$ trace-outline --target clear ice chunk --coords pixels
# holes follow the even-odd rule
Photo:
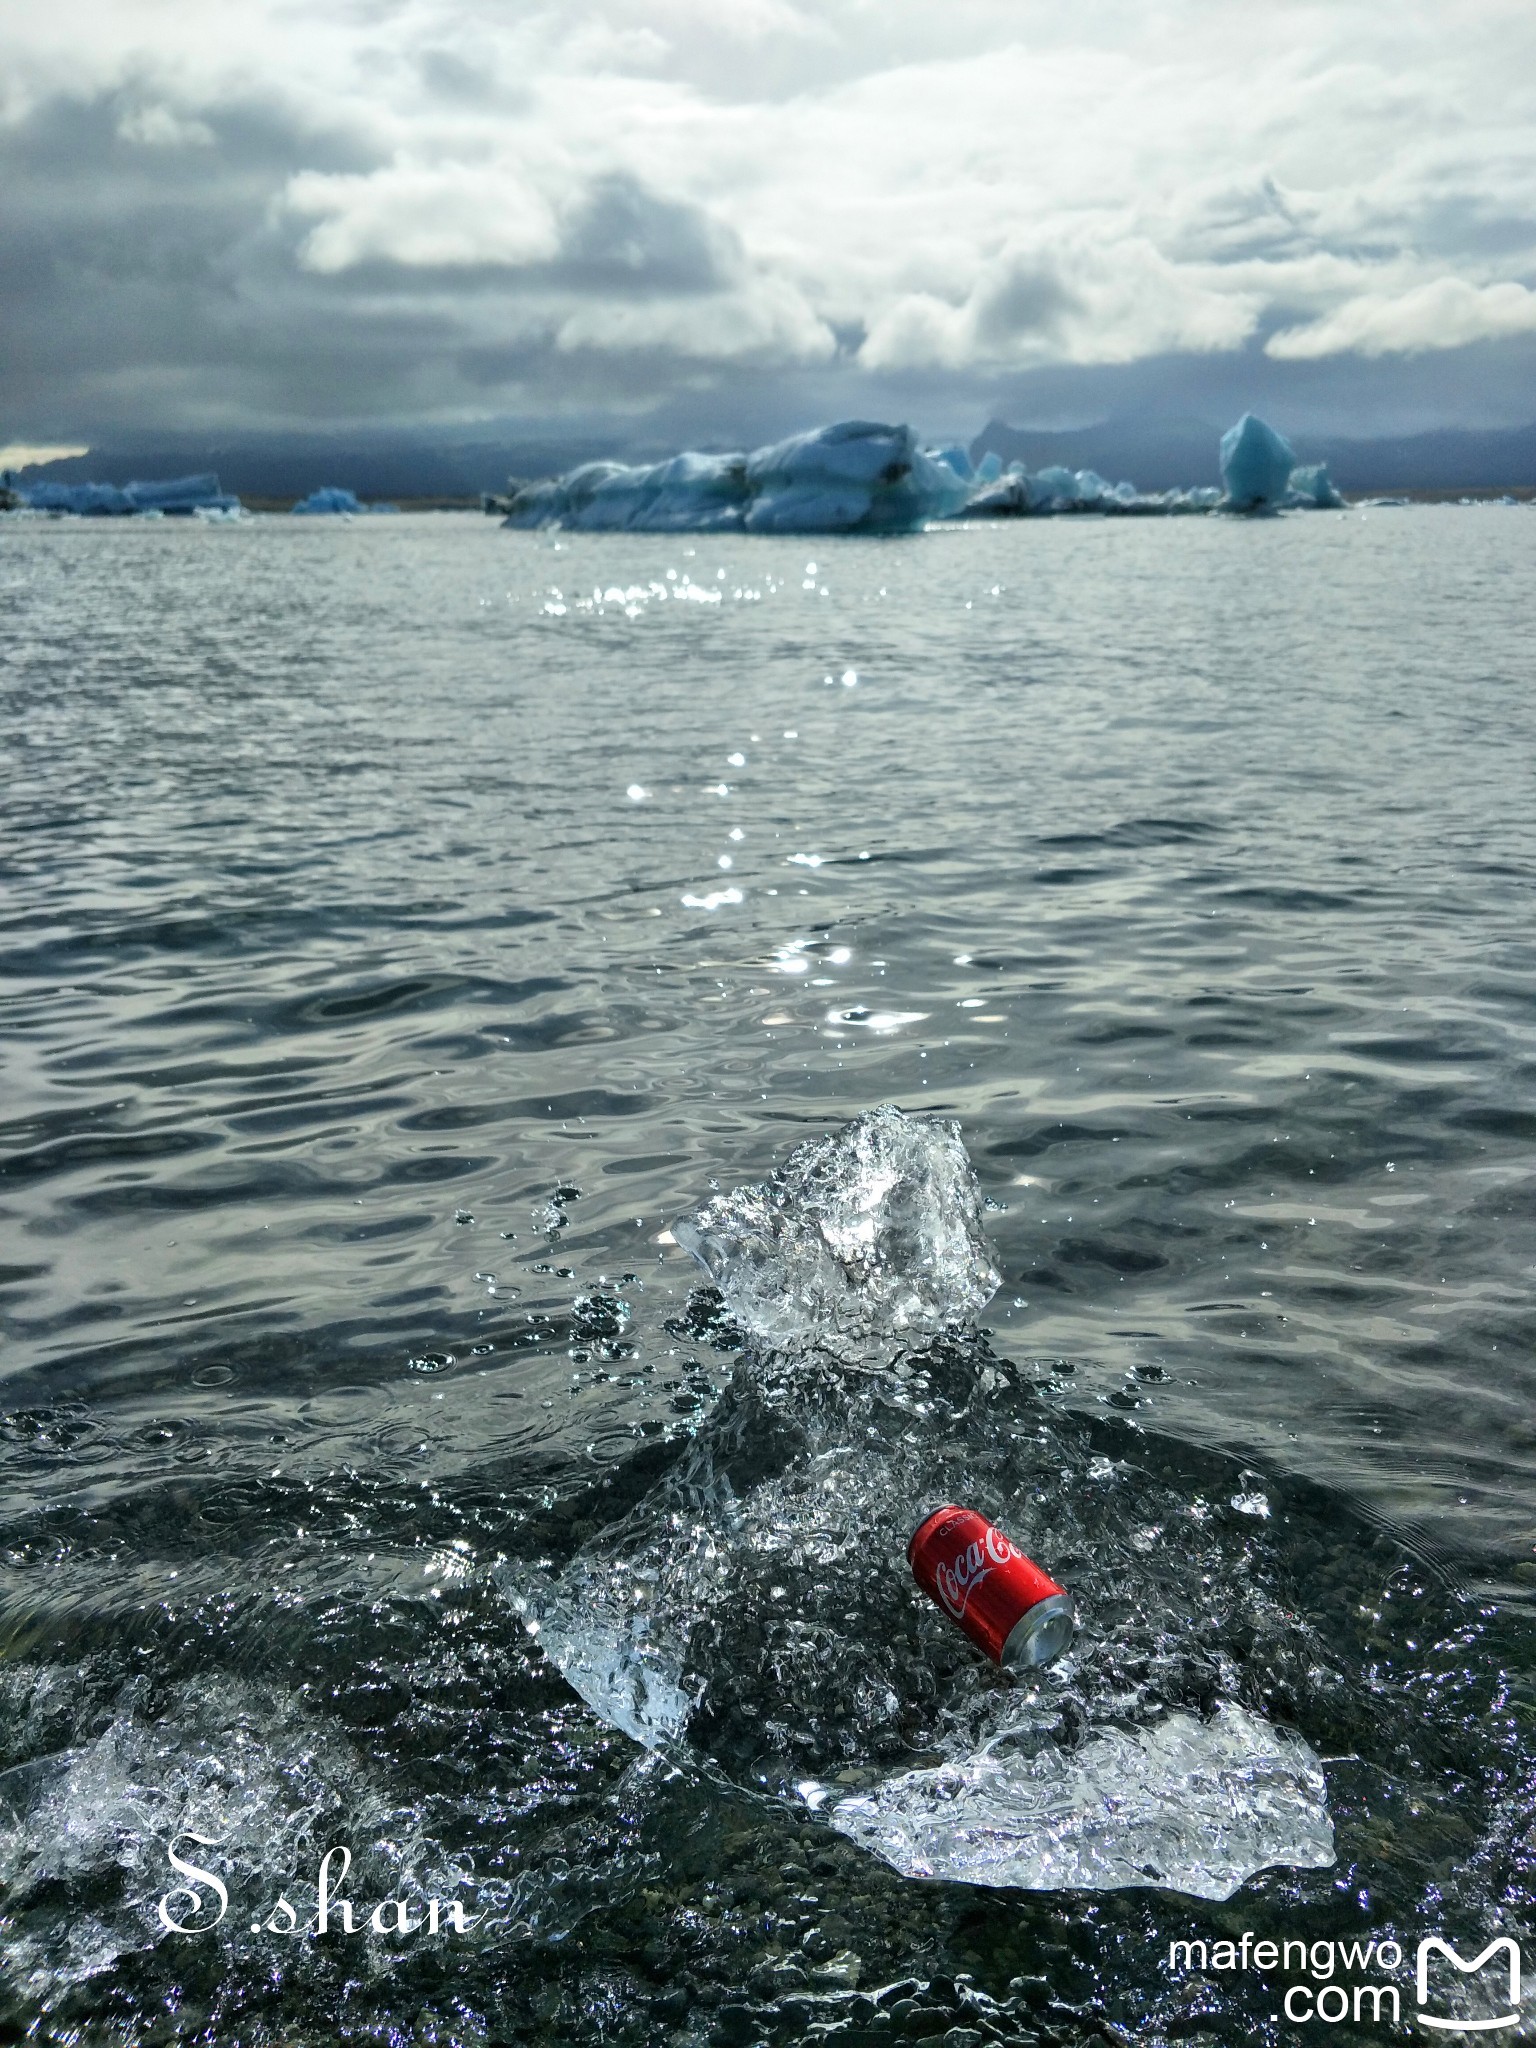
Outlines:
[[[1163,1887],[1213,1901],[1227,1900],[1250,1876],[1271,1865],[1322,1869],[1335,1859],[1321,1763],[1300,1735],[1265,1722],[1237,1704],[1225,1704],[1209,1722],[1179,1710],[1147,1728],[1100,1730],[1072,1752],[1052,1747],[1021,1755],[1002,1736],[962,1759],[892,1776],[867,1791],[835,1799],[835,1788],[807,1784],[802,1794],[840,1832],[907,1877],[1037,1890]]]
[[[804,1809],[908,1876],[1037,1890],[1153,1886],[1221,1900],[1266,1866],[1325,1867],[1334,1857],[1322,1766],[1303,1738],[1256,1713],[1262,1674],[1311,1666],[1317,1647],[1277,1587],[1265,1521],[1208,1505],[1249,1480],[1223,1463],[1189,1486],[1127,1462],[1114,1489],[1097,1483],[1106,1464],[1093,1429],[1040,1406],[1031,1380],[963,1326],[998,1284],[981,1231],[981,1195],[956,1127],[884,1106],[794,1150],[770,1181],[716,1196],[673,1229],[715,1283],[748,1341],[727,1386],[640,1496],[563,1560],[506,1561],[497,1577],[552,1665],[601,1718],[668,1762]],[[905,1561],[906,1544],[926,1505],[971,1500],[1071,1585],[1082,1618],[1073,1651],[1026,1687],[1009,1685],[920,1594]],[[1148,1544],[1147,1531],[1178,1527],[1179,1545]]]
[[[890,1104],[864,1114],[835,1133],[799,1144],[770,1180],[715,1197],[673,1225],[673,1235],[721,1291],[727,1311],[757,1347],[787,1355],[818,1349],[854,1365],[885,1364],[975,1317],[1001,1283],[982,1234],[982,1197],[956,1123],[908,1117]]]
[[[1302,1737],[1222,1693],[1255,1671],[1287,1669],[1316,1653],[1303,1624],[1253,1581],[1254,1525],[1193,1516],[1189,1497],[1128,1466],[1116,1489],[1093,1485],[1094,1438],[1064,1416],[1023,1426],[986,1347],[948,1346],[907,1374],[846,1373],[814,1360],[740,1368],[714,1413],[624,1519],[591,1538],[554,1577],[511,1562],[499,1569],[514,1607],[557,1669],[601,1718],[668,1760],[803,1807],[905,1876],[1026,1889],[1160,1888],[1219,1899],[1268,1866],[1326,1867],[1334,1856],[1322,1767]],[[916,1590],[902,1552],[925,1500],[976,1497],[980,1499],[1040,1557],[1065,1561],[1084,1619],[1072,1652],[1029,1687],[1006,1685]],[[1178,1562],[1140,1541],[1149,1521],[1188,1524]],[[1190,1697],[1212,1688],[1214,1716]]]
[[[682,1734],[694,1701],[682,1684],[681,1658],[663,1643],[649,1641],[644,1615],[603,1613],[588,1586],[573,1596],[549,1581],[531,1576],[509,1586],[512,1606],[545,1655],[573,1689],[599,1717],[650,1750],[662,1747]]]

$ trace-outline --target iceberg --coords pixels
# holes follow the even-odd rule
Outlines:
[[[1290,444],[1257,415],[1246,413],[1220,439],[1220,466],[1227,510],[1256,511],[1276,509],[1285,499],[1296,460]]]
[[[727,1311],[755,1346],[784,1355],[820,1349],[853,1366],[888,1362],[973,1319],[1001,1284],[982,1233],[980,1190],[956,1123],[907,1117],[893,1105],[882,1105],[828,1136],[797,1145],[771,1179],[714,1197],[673,1224],[673,1236],[720,1291]]]
[[[963,482],[972,483],[976,473],[973,469],[967,448],[961,444],[948,444],[927,451],[933,459],[950,467]]]
[[[221,490],[218,476],[213,473],[204,473],[171,480],[140,480],[131,482],[124,488],[135,509],[140,512],[157,510],[169,515],[184,515],[207,509],[225,511],[239,508],[239,499]]]
[[[1344,509],[1345,501],[1331,480],[1325,463],[1295,467],[1291,472],[1284,502],[1302,509]]]
[[[1344,504],[1323,463],[1297,467],[1288,443],[1256,415],[1247,414],[1220,438],[1220,466],[1223,485],[1183,487],[1147,493],[1126,481],[1112,483],[1092,470],[1050,464],[1033,473],[1016,461],[1004,469],[997,454],[990,450],[974,471],[975,485],[963,511],[970,517],[1049,516],[1086,513],[1114,516],[1158,516],[1279,509],[1340,509]]]
[[[506,527],[607,532],[892,533],[958,517],[995,518],[1081,514],[1146,517],[1295,508],[1336,508],[1344,504],[1322,464],[1297,468],[1290,445],[1255,415],[1247,414],[1220,439],[1221,484],[1143,493],[1134,483],[1052,463],[1032,473],[1017,461],[1005,469],[996,451],[985,451],[978,462],[959,443],[924,449],[909,427],[854,420],[816,429],[748,454],[685,452],[649,466],[592,461],[555,478],[518,485],[504,502]],[[487,508],[502,509],[503,502],[487,495]]]
[[[201,510],[238,511],[240,499],[221,490],[217,474],[203,473],[167,480],[135,480],[122,487],[98,482],[62,482],[42,480],[30,483],[20,480],[11,488],[22,503],[35,510],[93,517],[156,514],[185,517]]]
[[[1032,473],[1015,463],[1004,472],[996,455],[990,453],[977,473],[979,485],[964,508],[967,517],[1047,516],[1092,513],[1114,516],[1154,516],[1187,513],[1204,513],[1216,509],[1223,497],[1219,488],[1212,486],[1143,493],[1127,480],[1112,484],[1092,470],[1073,471],[1056,464]]]
[[[295,515],[352,515],[397,512],[399,507],[384,502],[362,503],[350,489],[337,486],[315,488],[308,497],[294,505],[291,509]]]
[[[633,467],[614,462],[587,463],[561,477],[524,486],[512,496],[504,523],[513,527],[557,527],[588,531],[701,531],[740,530],[748,499],[745,456],[686,452],[656,465]]]
[[[128,516],[138,510],[121,487],[95,482],[70,483],[45,481],[34,483],[20,483],[16,493],[23,504],[39,511],[95,517]]]
[[[907,531],[963,510],[972,488],[967,457],[965,473],[920,447],[910,427],[849,420],[803,433],[748,454],[686,452],[661,463],[637,467],[611,462],[588,463],[559,477],[524,486],[512,496],[504,524],[513,528],[559,528],[586,531],[742,531],[785,534]]]
[[[753,497],[744,522],[749,532],[904,531],[963,509],[971,486],[948,465],[923,452],[910,428],[853,420],[802,434],[753,454],[747,461],[747,478]]]

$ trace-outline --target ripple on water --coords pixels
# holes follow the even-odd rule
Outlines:
[[[1090,2012],[1262,2038],[1269,2007],[1226,1984],[1201,2014],[1159,1968],[1169,1939],[1212,1929],[1168,1894],[1077,1904],[910,1883],[771,1798],[737,1767],[793,1689],[731,1694],[690,1769],[650,1764],[582,1705],[522,1635],[492,1577],[499,1557],[570,1571],[728,1425],[729,1332],[696,1303],[666,1223],[692,1200],[760,1175],[793,1141],[884,1099],[960,1118],[983,1179],[1004,1284],[989,1319],[1007,1389],[945,1451],[956,1486],[1028,1466],[1062,1532],[1185,1620],[1133,1670],[1146,1601],[1103,1635],[1125,1695],[1199,1701],[1211,1659],[1255,1710],[1294,1720],[1327,1763],[1337,1871],[1260,1876],[1241,1896],[1244,1924],[1335,1929],[1366,1894],[1376,1932],[1531,1917],[1528,1615],[1533,1613],[1530,1244],[1536,967],[1521,880],[1535,870],[1523,658],[1533,572],[1515,526],[1446,510],[1338,526],[1076,522],[837,546],[807,591],[804,543],[515,536],[452,518],[326,532],[8,527],[0,986],[11,1020],[0,1153],[3,1216],[0,1817],[14,2029],[45,2005],[57,2033],[159,2011],[174,1980],[186,2029],[254,2040],[331,2026],[346,1992],[360,2032],[405,2012],[444,2040],[611,2036],[854,2040],[889,2010],[912,2032],[1088,2039]],[[243,1923],[170,1954],[142,1844],[207,1800],[235,1830],[244,1883],[297,1882],[333,1827],[371,1888],[471,1873],[487,1930],[462,1950],[274,1951]],[[792,1667],[824,1733],[836,1724],[892,1644],[854,1632]],[[696,1655],[755,1657],[756,1586]],[[899,1502],[873,1476],[860,1510],[894,1532]],[[973,1704],[932,1638],[934,1691]]]

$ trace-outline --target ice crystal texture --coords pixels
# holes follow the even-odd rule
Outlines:
[[[647,1617],[635,1598],[638,1589],[617,1574],[608,1581],[621,1597],[617,1611],[605,1611],[601,1585],[587,1587],[575,1602],[549,1581],[533,1576],[509,1583],[513,1605],[531,1636],[571,1687],[601,1718],[647,1748],[659,1748],[682,1733],[693,1702],[681,1683],[681,1659],[667,1644],[650,1641]]]
[[[886,1104],[832,1134],[800,1144],[770,1180],[715,1197],[673,1225],[675,1236],[719,1289],[729,1313],[758,1348],[784,1353],[824,1350],[850,1364],[886,1363],[976,1316],[1000,1284],[981,1230],[981,1193],[955,1123],[913,1118]]]
[[[907,1876],[1034,1889],[1114,1889],[1156,1885],[1210,1900],[1225,1900],[1257,1869],[1273,1864],[1326,1868],[1335,1858],[1320,1761],[1298,1734],[1268,1724],[1239,1706],[1226,1705],[1209,1722],[1180,1711],[1147,1728],[1103,1730],[1072,1752],[1051,1748],[1020,1756],[1000,1737],[970,1757],[890,1777],[866,1793],[843,1798],[829,1807],[832,1826]],[[825,1794],[817,1787],[807,1794],[818,1805]]]

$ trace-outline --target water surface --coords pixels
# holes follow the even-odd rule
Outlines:
[[[1531,521],[1523,510],[1440,507],[1238,522],[1057,520],[863,542],[509,534],[471,517],[201,526],[10,522],[0,529],[0,995],[6,1019],[0,1137],[5,1765],[88,1753],[97,1826],[73,1859],[45,1846],[48,1778],[12,1778],[17,2008],[61,2030],[108,2011],[126,2039],[177,2000],[228,2029],[262,1997],[276,1938],[128,1939],[169,1876],[140,1841],[223,1798],[251,1868],[309,1868],[322,1836],[411,1869],[499,1882],[506,1934],[347,1965],[339,1946],[281,1953],[271,2040],[342,2004],[359,2039],[386,2014],[434,2038],[801,2037],[800,1997],[843,1998],[815,2023],[864,2026],[820,1952],[858,1955],[861,1993],[909,1973],[947,2024],[967,2024],[967,1972],[1017,2031],[1089,2006],[1130,2027],[1194,2010],[1157,1960],[1193,1924],[1187,1902],[1147,1893],[1095,1905],[902,1883],[823,1831],[667,1781],[579,1705],[522,1639],[486,1569],[496,1557],[582,1542],[709,1413],[732,1362],[685,1313],[693,1277],[665,1225],[713,1184],[760,1176],[794,1140],[882,1100],[958,1118],[987,1193],[1003,1288],[986,1317],[990,1344],[1054,1427],[1192,1490],[1263,1484],[1304,1529],[1308,1568],[1365,1597],[1407,1578],[1445,1607],[1434,1651],[1392,1681],[1437,1699],[1414,1768],[1466,1772],[1467,1839],[1408,1840],[1339,1763],[1340,1866],[1255,1881],[1236,1924],[1329,1918],[1375,1893],[1406,1930],[1433,1893],[1469,1932],[1530,1908],[1528,1622],[1536,1606],[1532,1314],[1536,1054]],[[1270,2026],[1262,1994],[1213,1992],[1232,2039]]]

